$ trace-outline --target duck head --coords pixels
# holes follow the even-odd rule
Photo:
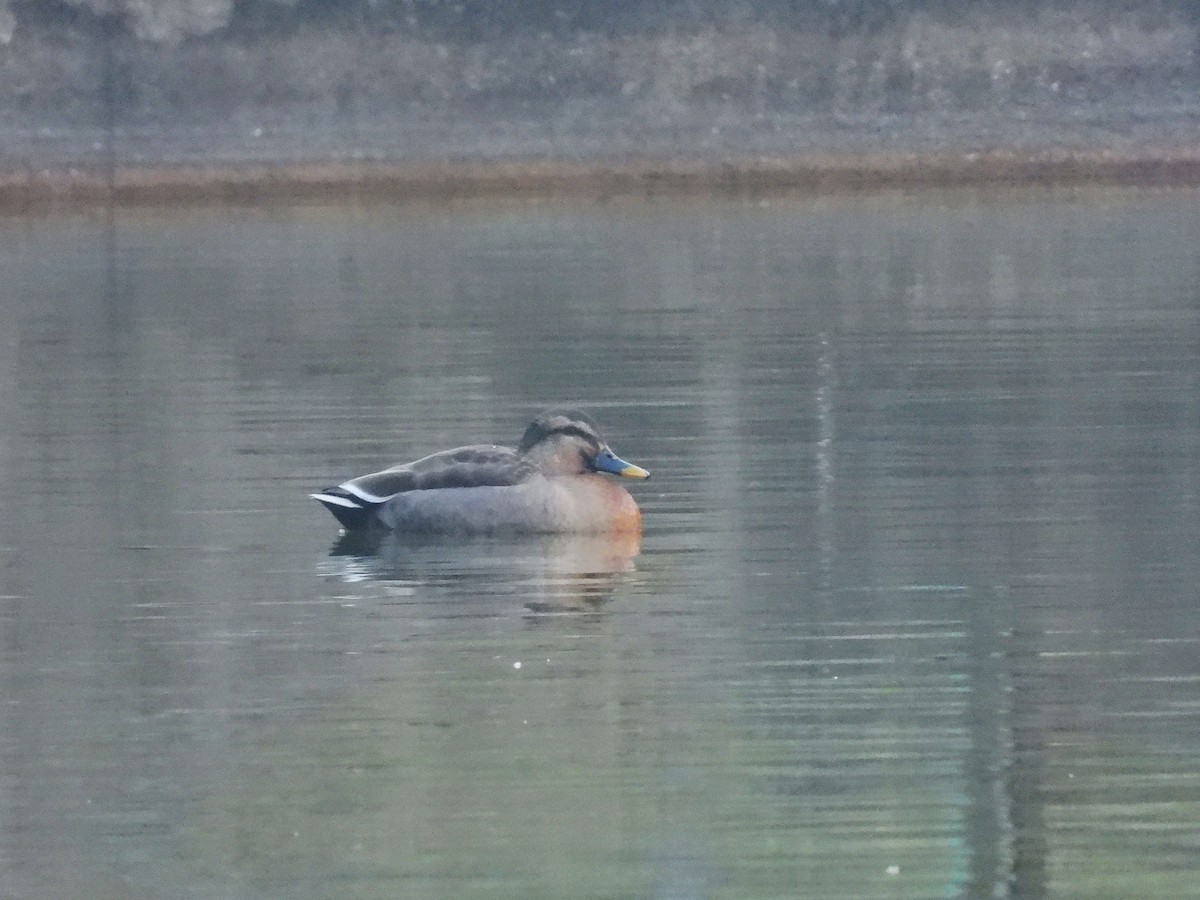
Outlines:
[[[576,410],[543,412],[528,426],[518,447],[518,451],[547,475],[563,476],[597,472],[603,472],[629,478],[644,479],[649,477],[649,472],[616,456],[599,434],[596,424],[589,416]]]

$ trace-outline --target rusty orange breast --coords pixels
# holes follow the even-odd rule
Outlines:
[[[639,507],[630,493],[618,484],[599,476],[598,481],[602,489],[602,501],[609,523],[609,530],[620,533],[640,534],[642,530],[642,520]]]

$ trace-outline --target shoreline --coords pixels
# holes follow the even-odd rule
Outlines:
[[[779,157],[665,158],[414,163],[334,160],[326,161],[117,165],[32,166],[0,168],[0,213],[11,214],[77,210],[99,207],[151,207],[345,202],[356,203],[469,200],[490,198],[603,200],[621,197],[790,194],[804,195],[946,188],[1129,186],[1188,187],[1200,185],[1200,144],[1186,149],[1132,152],[1074,150],[882,153],[813,153]]]

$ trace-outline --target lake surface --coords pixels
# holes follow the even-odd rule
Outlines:
[[[1192,192],[1030,192],[856,198],[140,212],[0,220],[0,482],[6,501],[0,543],[0,897],[492,898],[1195,897],[1200,827],[1200,195]],[[643,539],[392,540],[372,552],[338,543],[336,522],[306,494],[353,475],[464,442],[513,442],[538,409],[563,402],[589,409],[622,457],[653,470],[652,481],[630,485],[646,516]]]

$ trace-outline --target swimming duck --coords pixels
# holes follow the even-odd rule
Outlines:
[[[310,495],[327,507],[347,531],[377,528],[411,532],[503,533],[508,532],[559,533],[635,532],[641,528],[640,512],[631,494],[599,473],[638,479],[649,478],[647,470],[619,459],[603,440],[593,419],[577,410],[545,411],[529,425],[516,448],[477,444],[443,451],[346,482]]]

